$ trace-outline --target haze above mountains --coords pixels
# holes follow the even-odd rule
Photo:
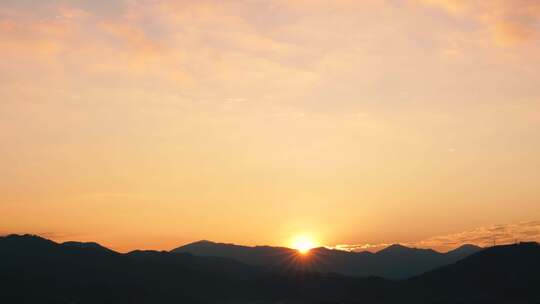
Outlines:
[[[540,283],[540,246],[536,243],[524,243],[486,248],[481,250],[468,246],[446,254],[437,253],[433,251],[394,246],[375,254],[340,252],[321,248],[312,250],[307,256],[290,249],[270,247],[247,247],[207,242],[199,242],[180,247],[172,251],[147,251],[139,250],[121,254],[94,243],[70,242],[61,244],[35,236],[12,235],[0,238],[0,291],[7,303],[224,303],[413,303],[538,303],[540,297],[535,289]],[[435,269],[407,279],[387,279],[375,277],[358,277],[325,271],[317,265],[338,264],[343,260],[349,261],[370,257],[371,261],[384,258],[396,265],[404,263],[403,269],[416,267],[411,258],[439,256],[448,257],[469,252],[468,256]],[[240,252],[251,258],[251,262],[242,262],[231,258],[199,255],[178,251],[197,250],[215,253],[215,248],[236,253]],[[277,259],[274,254],[287,258],[288,263],[274,263]]]

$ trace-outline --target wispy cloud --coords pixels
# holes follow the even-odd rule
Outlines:
[[[493,244],[506,244],[518,241],[540,241],[540,221],[530,221],[528,222],[524,222],[512,224],[504,224],[481,227],[467,231],[446,235],[434,237],[415,243],[418,247],[455,247],[464,244],[474,244],[480,246],[489,246]]]
[[[378,244],[371,244],[368,243],[364,244],[340,244],[333,246],[327,246],[327,248],[340,250],[347,251],[361,252],[362,251],[378,251],[387,247],[391,245],[391,244],[382,243]]]
[[[421,0],[422,2],[432,4],[443,8],[452,14],[458,16],[465,16],[476,20],[487,27],[492,36],[497,43],[505,45],[510,45],[526,41],[538,35],[540,23],[540,2],[528,0],[492,0],[488,1],[478,0]]]
[[[511,224],[503,224],[479,227],[471,230],[446,235],[436,236],[420,241],[406,242],[400,244],[411,247],[426,248],[431,248],[443,251],[452,249],[460,246],[464,244],[472,244],[483,247],[490,246],[494,244],[506,244],[523,241],[540,241],[540,221],[529,221]],[[349,251],[377,251],[391,245],[384,243],[379,244],[340,244],[328,248]]]

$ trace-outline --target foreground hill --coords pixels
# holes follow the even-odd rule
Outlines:
[[[430,249],[409,248],[401,245],[393,245],[376,253],[364,252],[348,252],[337,250],[331,250],[323,247],[312,249],[310,253],[311,258],[306,261],[302,259],[291,262],[291,258],[297,255],[296,250],[287,248],[279,247],[260,246],[252,247],[206,241],[199,241],[171,250],[177,253],[190,253],[195,255],[221,257],[233,259],[247,264],[274,268],[291,267],[322,272],[333,272],[347,275],[364,277],[375,276],[393,279],[400,279],[412,277],[436,268],[453,263],[481,250],[481,248],[471,245],[465,245],[446,253],[440,253]]]
[[[0,293],[3,303],[78,303],[82,304],[165,303],[540,303],[540,297],[536,287],[540,285],[540,247],[536,242],[488,248],[455,263],[407,280],[393,281],[376,278],[357,278],[290,268],[284,269],[258,267],[247,265],[227,258],[201,257],[190,254],[152,251],[135,251],[125,254],[117,253],[95,244],[88,245],[60,244],[39,237],[27,235],[0,237]]]
[[[540,258],[540,247],[538,243],[531,242],[514,245],[505,245],[488,248],[454,264],[443,267],[407,281],[401,287],[402,294],[418,295],[423,294],[423,298],[432,302],[449,301],[465,303],[471,302],[484,303],[489,303],[495,299],[501,303],[540,303]]]

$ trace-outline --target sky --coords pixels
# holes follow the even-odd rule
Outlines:
[[[540,2],[533,0],[368,0],[362,1],[282,0],[194,1],[136,0],[1,0],[0,13],[0,233],[35,233],[57,240],[93,240],[123,252],[134,248],[167,249],[201,239],[250,245],[286,245],[297,235],[310,235],[321,245],[358,249],[401,243],[445,250],[465,242],[487,245],[496,234],[503,241],[540,239]]]

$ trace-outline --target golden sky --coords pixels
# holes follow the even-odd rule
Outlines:
[[[398,0],[332,1],[310,0],[176,1],[154,0],[1,0],[0,9],[0,233],[36,233],[59,239],[95,240],[116,249],[151,248],[168,249],[200,238],[245,244],[287,245],[292,235],[309,234],[324,245],[353,244],[415,243],[500,224],[534,223],[539,236],[540,197],[540,2],[527,0]]]

